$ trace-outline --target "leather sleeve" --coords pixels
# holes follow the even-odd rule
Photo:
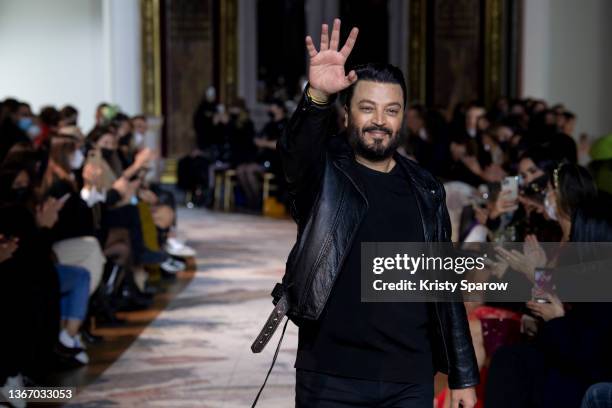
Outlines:
[[[312,102],[308,97],[305,90],[302,98],[277,144],[277,149],[280,153],[283,169],[288,186],[291,202],[291,212],[294,219],[299,223],[308,213],[314,200],[323,173],[328,125],[333,112],[333,98],[327,105],[318,105]]]
[[[463,302],[460,300],[456,302],[451,302],[441,303],[439,307],[447,309],[443,311],[445,329],[444,329],[446,341],[444,345],[447,351],[448,360],[448,378],[449,388],[456,389],[471,387],[479,384],[479,373],[468,322],[466,311]],[[451,225],[446,203],[444,187],[439,183],[440,198],[441,198],[437,213],[438,227],[438,236],[440,241],[445,242],[451,242]]]

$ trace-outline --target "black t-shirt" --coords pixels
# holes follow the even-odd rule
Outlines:
[[[295,367],[334,375],[380,381],[427,384],[433,381],[433,365],[428,330],[427,309],[425,303],[361,303],[360,260],[361,242],[422,242],[424,238],[422,221],[409,179],[397,164],[389,173],[378,172],[356,163],[365,185],[369,204],[368,211],[360,226],[345,263],[335,283],[325,308],[318,321],[305,323],[300,326],[298,351]]]

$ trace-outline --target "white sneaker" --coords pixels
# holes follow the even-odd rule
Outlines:
[[[14,391],[22,389],[24,386],[23,382],[23,378],[21,374],[16,374],[18,375],[12,377],[8,377],[5,383],[0,390],[0,395],[1,397],[0,402],[8,402],[9,406],[16,408],[25,408],[27,404],[25,400],[20,398],[15,398],[9,399],[10,395],[10,391]]]
[[[177,260],[173,258],[168,258],[167,260],[163,262],[160,266],[163,270],[169,273],[177,273],[184,270],[186,266],[184,262]]]
[[[193,257],[196,255],[196,251],[192,248],[188,246],[183,242],[176,238],[172,237],[167,239],[165,247],[165,252],[173,256],[180,257]]]
[[[79,333],[73,337],[75,347],[80,348],[84,350],[86,349],[86,344],[82,341],[81,334]]]
[[[84,351],[82,351],[80,352],[74,356],[74,359],[85,365],[89,363],[89,359],[88,354]]]

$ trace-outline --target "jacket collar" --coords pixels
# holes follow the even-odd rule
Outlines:
[[[334,163],[349,176],[365,198],[365,188],[357,171],[355,165],[355,159],[353,150],[347,141],[345,135],[338,135],[328,139],[328,150]],[[424,177],[422,170],[418,168],[418,165],[400,154],[396,151],[393,155],[396,165],[400,166],[405,174],[411,181],[413,186],[418,189],[427,196],[435,193],[437,187],[434,183],[433,177]]]
[[[396,166],[400,166],[407,178],[409,178],[415,190],[416,203],[421,217],[425,241],[430,242],[433,238],[431,228],[430,230],[431,223],[434,219],[434,210],[437,206],[440,194],[437,191],[437,187],[434,183],[436,180],[419,169],[417,164],[396,152],[393,157],[396,162]],[[369,205],[365,187],[362,179],[357,169],[353,151],[344,138],[337,136],[331,139],[338,139],[329,141],[329,152],[331,155],[332,163],[346,176],[365,201],[366,207]]]

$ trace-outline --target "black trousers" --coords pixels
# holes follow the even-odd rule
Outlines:
[[[296,374],[296,408],[340,408],[357,407],[380,408],[431,408],[433,404],[433,383],[427,384],[409,384],[367,380],[341,377],[297,369]]]

